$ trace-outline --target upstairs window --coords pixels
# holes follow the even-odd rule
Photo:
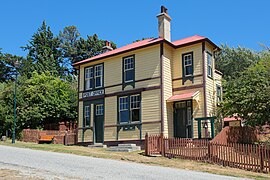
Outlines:
[[[103,87],[103,64],[98,64],[100,65],[97,65],[85,68],[85,90],[91,90],[97,88]]]
[[[123,58],[123,77],[124,83],[133,82],[135,81],[135,69],[134,56],[131,56]]]
[[[90,68],[86,68],[85,71],[85,89],[88,90],[93,89],[94,85],[94,73],[93,69],[94,71],[93,67],[88,67]]]
[[[193,74],[193,53],[187,53],[182,55],[183,67],[183,72],[184,70],[183,75],[185,77],[192,76]]]
[[[140,98],[140,94],[135,94],[137,95],[131,95],[127,96],[119,97],[119,123],[130,123],[140,121],[140,104],[141,100]]]
[[[212,55],[211,54],[207,52],[207,73],[208,77],[213,78],[213,64]]]

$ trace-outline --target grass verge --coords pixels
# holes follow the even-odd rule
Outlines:
[[[270,174],[257,173],[243,170],[234,168],[226,167],[205,163],[187,160],[172,158],[174,159],[170,159],[162,157],[150,157],[144,156],[144,151],[130,152],[112,152],[105,149],[94,148],[90,148],[79,146],[67,146],[55,144],[45,144],[27,143],[18,141],[13,145],[9,139],[8,141],[4,142],[0,142],[0,145],[2,145],[39,150],[55,152],[65,153],[102,158],[126,161],[151,165],[161,166],[168,167],[205,172],[215,174],[224,175],[238,177],[256,179],[270,179]]]

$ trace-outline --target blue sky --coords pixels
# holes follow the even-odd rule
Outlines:
[[[218,45],[223,44],[227,44],[234,47],[238,45],[256,50],[261,50],[260,43],[270,46],[270,13],[269,9],[270,5],[270,0],[228,0],[219,2],[215,0],[191,0],[187,1],[177,0],[138,0],[134,1],[122,0],[72,0],[23,0],[8,0],[0,2],[1,11],[0,12],[0,47],[4,53],[10,53],[18,55],[25,55],[26,53],[22,51],[20,47],[26,45],[31,37],[41,25],[44,19],[56,35],[65,27],[71,25],[76,25],[83,37],[96,33],[102,39],[114,41],[118,47],[128,44],[137,39],[144,37],[157,37],[157,20],[156,16],[160,11],[160,6],[164,5],[168,8],[168,12],[172,19],[171,24],[172,36],[172,40],[176,40],[196,34],[208,37]]]

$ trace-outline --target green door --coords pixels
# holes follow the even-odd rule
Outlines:
[[[178,102],[174,104],[174,137],[181,138],[191,138],[193,137],[192,118],[192,104],[191,100],[187,101],[184,101]]]
[[[104,139],[104,108],[103,104],[95,104],[95,108],[93,109],[95,109],[94,118],[94,126],[95,142],[98,143],[103,143]]]

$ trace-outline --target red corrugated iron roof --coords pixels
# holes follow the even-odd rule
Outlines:
[[[219,48],[219,47],[212,42],[207,38],[202,36],[196,35],[189,37],[175,41],[171,42],[169,42],[166,40],[162,38],[151,38],[147,39],[124,46],[98,55],[81,61],[74,63],[73,66],[74,66],[88,62],[101,59],[104,58],[120,54],[128,51],[137,49],[156,44],[163,41],[175,48],[179,46],[185,45],[187,44],[199,42],[205,40],[207,41],[216,47]]]
[[[178,40],[172,42],[173,45],[178,46],[189,43],[203,40],[208,39],[202,36],[196,35],[193,36],[189,37]]]
[[[224,122],[236,121],[240,121],[241,119],[237,117],[225,117],[224,120]]]
[[[182,100],[193,99],[193,97],[194,97],[200,92],[198,91],[194,91],[190,92],[177,95],[174,95],[170,97],[167,101],[169,102],[178,101]]]

